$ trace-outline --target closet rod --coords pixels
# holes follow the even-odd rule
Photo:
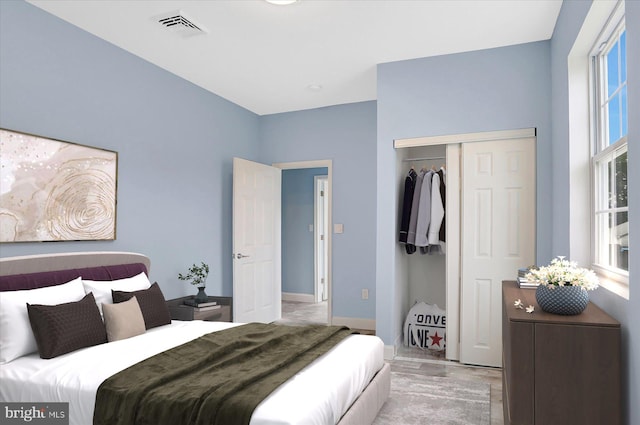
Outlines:
[[[403,159],[403,162],[417,161],[432,160],[442,160],[447,158],[445,157],[423,157],[421,158],[409,158]]]

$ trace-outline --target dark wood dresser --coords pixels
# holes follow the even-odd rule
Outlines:
[[[564,316],[547,313],[541,310],[535,299],[535,289],[520,289],[515,281],[503,281],[503,397],[504,423],[516,425],[590,425],[621,425],[621,332],[619,323],[591,302],[584,312],[575,316]],[[530,314],[513,306],[516,299],[521,299],[525,307],[531,305],[535,306],[535,312]]]

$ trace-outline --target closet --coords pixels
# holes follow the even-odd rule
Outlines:
[[[453,231],[453,237],[456,238],[458,232],[448,222],[452,211],[457,208],[459,195],[457,178],[450,180],[451,171],[455,174],[459,173],[458,160],[458,145],[440,145],[415,146],[396,150],[398,159],[398,178],[400,183],[398,216],[399,220],[398,242],[400,249],[401,282],[399,283],[404,290],[406,302],[403,321],[411,308],[417,303],[423,302],[435,306],[445,311],[446,319],[446,359],[458,360],[457,333],[459,311],[454,307],[448,308],[447,302],[456,304],[457,294],[446,294],[454,287],[448,288],[448,261],[459,258],[456,244],[448,245],[449,231]],[[443,204],[444,214],[442,222],[436,223],[438,235],[442,229],[444,233],[443,242],[439,236],[434,242],[433,233],[433,223],[429,222],[432,238],[426,237],[429,247],[416,246],[414,253],[408,254],[406,243],[401,243],[402,219],[406,177],[411,169],[417,174],[422,173],[432,179],[434,174],[444,175],[445,197]],[[416,348],[407,349],[408,355],[424,357],[424,353],[429,353],[437,358],[443,358],[443,353],[427,350],[422,353]],[[432,195],[438,181],[435,186],[431,179],[431,188],[428,192]],[[424,185],[427,180],[423,180],[420,194],[425,195]],[[431,345],[420,339],[418,345]],[[451,248],[455,252],[451,258]],[[455,212],[453,218],[455,223],[456,217]],[[449,310],[453,308],[453,316]],[[407,329],[403,328],[405,334]]]
[[[446,188],[446,146],[441,145],[406,149],[407,158],[403,158],[403,167],[406,171],[404,180],[408,183],[406,175],[411,174],[408,179],[416,184],[411,197],[411,187],[404,185],[402,197],[403,201],[402,210],[397,213],[406,216],[401,217],[401,227],[398,238],[403,240],[403,223],[407,228],[407,242],[403,244],[405,248],[403,255],[407,256],[408,294],[411,305],[421,301],[430,304],[434,304],[444,309],[446,305],[446,237],[440,238],[442,230],[446,234],[446,217],[443,221],[439,212],[445,210],[441,202],[441,175],[445,177],[444,184]],[[411,198],[413,203],[409,204],[405,201]]]
[[[535,129],[527,129],[398,140],[394,142],[397,158],[398,200],[398,233],[396,242],[399,259],[396,286],[404,301],[402,323],[415,302],[434,304],[446,311],[446,359],[487,366],[501,366],[501,294],[502,280],[513,279],[517,273],[517,269],[535,263]],[[420,248],[409,254],[400,234],[403,226],[402,209],[407,174],[412,168],[417,174],[422,170],[444,169],[446,193],[444,204],[444,225],[445,240],[439,252],[422,254]]]
[[[445,205],[441,202],[442,186],[446,187],[446,165],[445,146],[428,146],[417,148],[406,149],[411,156],[403,160],[410,180],[416,181],[412,198],[410,194],[411,189],[406,187],[403,194],[403,208],[399,213],[411,217],[402,219],[407,225],[407,236],[408,240],[405,244],[405,253],[408,257],[409,289],[409,296],[412,302],[419,300],[445,307],[446,282],[445,277],[446,234]],[[412,200],[411,205],[405,204],[404,198]],[[404,231],[401,226],[400,239]]]

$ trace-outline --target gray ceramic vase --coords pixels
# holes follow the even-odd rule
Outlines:
[[[550,313],[562,315],[576,315],[582,313],[589,303],[589,296],[587,290],[579,286],[551,286],[540,284],[536,290],[536,299],[542,310]]]

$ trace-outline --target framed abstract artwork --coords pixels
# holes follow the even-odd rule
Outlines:
[[[0,128],[0,242],[71,241],[94,240],[114,240],[116,236],[117,152],[81,145]]]

